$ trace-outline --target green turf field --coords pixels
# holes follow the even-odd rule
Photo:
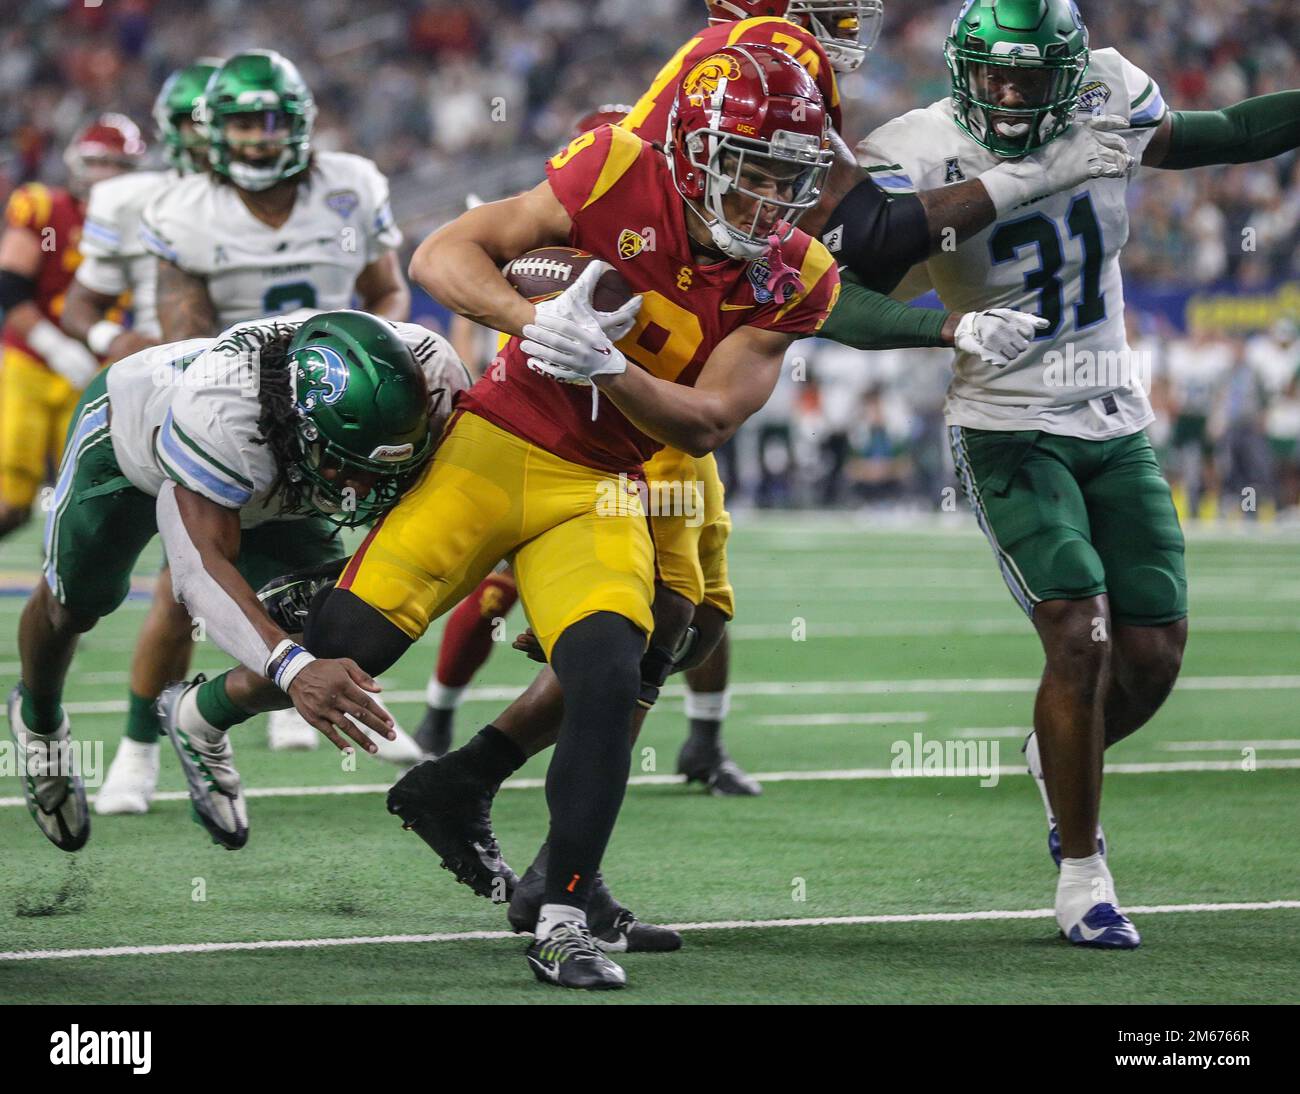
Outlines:
[[[860,517],[792,516],[739,520],[731,558],[739,599],[729,746],[750,772],[772,774],[760,800],[713,800],[668,778],[686,724],[676,690],[652,716],[634,759],[634,780],[605,867],[614,892],[646,919],[689,925],[680,954],[625,957],[630,990],[591,997],[536,985],[500,911],[454,884],[421,842],[385,812],[381,790],[394,770],[363,756],[349,772],[327,743],[312,754],[270,754],[260,720],[235,732],[241,771],[253,791],[250,845],[236,854],[214,847],[174,795],[144,818],[95,818],[88,849],[71,857],[48,845],[19,803],[16,779],[0,784],[0,1002],[1267,1002],[1300,1000],[1300,533],[1191,535],[1192,635],[1179,688],[1151,726],[1110,752],[1104,816],[1119,895],[1144,935],[1144,948],[1127,954],[1079,951],[1058,940],[1050,909],[1055,883],[1038,796],[1018,763],[1040,661],[1036,640],[999,580],[988,550],[965,515],[952,525],[890,528]],[[145,601],[137,598],[85,640],[67,696],[78,738],[104,738],[110,758],[123,722],[126,670]],[[893,778],[895,742],[911,743],[969,740],[1002,769],[999,777]],[[546,826],[537,760],[498,798],[497,827],[507,857],[522,871]],[[493,716],[534,666],[503,647],[462,710],[458,741]],[[400,720],[413,729],[440,627],[383,681]],[[12,589],[29,584],[38,564],[38,534],[30,530],[0,547],[0,581]],[[0,597],[4,688],[16,678],[15,628],[22,596]],[[181,790],[176,762],[165,745],[163,790]],[[147,948],[112,956],[52,956],[64,950]],[[219,670],[226,660],[208,645],[198,667]],[[264,948],[211,949],[211,944],[260,942]]]

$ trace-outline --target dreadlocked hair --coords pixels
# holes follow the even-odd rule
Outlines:
[[[297,432],[299,417],[293,398],[293,386],[286,354],[295,332],[290,329],[282,334],[278,334],[260,347],[260,372],[257,389],[259,405],[258,434],[253,443],[269,446],[278,474],[271,491],[273,496],[278,492],[284,499],[285,508],[291,511],[301,510],[304,506],[307,484],[289,473],[303,458]]]

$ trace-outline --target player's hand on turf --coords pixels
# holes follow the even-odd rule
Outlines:
[[[524,653],[531,659],[542,664],[546,664],[546,656],[534,633],[530,629],[526,629],[516,637],[512,644],[513,648]]]
[[[954,335],[954,344],[958,351],[978,355],[984,363],[1004,367],[1014,362],[1029,347],[1037,331],[1046,329],[1050,325],[1048,320],[1035,315],[1009,309],[994,309],[986,311],[967,313],[961,317]]]
[[[298,712],[340,750],[348,750],[354,741],[369,753],[377,752],[377,746],[348,715],[388,740],[394,740],[393,719],[369,697],[381,690],[378,684],[350,658],[328,659],[315,659],[299,672],[290,685],[288,694]]]

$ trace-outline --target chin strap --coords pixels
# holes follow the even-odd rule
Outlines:
[[[792,229],[788,223],[781,221],[775,227],[773,232],[768,238],[768,249],[765,255],[769,265],[769,270],[766,287],[776,299],[783,303],[792,295],[806,290],[804,284],[797,270],[785,264],[781,251],[783,237],[788,239]]]

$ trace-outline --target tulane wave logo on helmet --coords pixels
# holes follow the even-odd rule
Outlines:
[[[339,401],[346,392],[349,376],[346,362],[337,351],[327,346],[308,346],[298,351],[295,356],[295,403],[303,412],[310,413],[318,407],[331,405]]]

